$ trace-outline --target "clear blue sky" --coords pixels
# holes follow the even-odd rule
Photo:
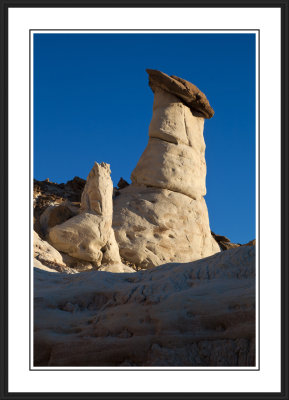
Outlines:
[[[34,34],[34,177],[39,180],[49,179],[60,184],[77,176],[86,178],[94,162],[108,162],[111,166],[113,183],[116,187],[120,176],[130,182],[130,174],[148,142],[148,128],[152,114],[153,94],[148,85],[146,68],[157,69],[171,75],[175,75],[190,81],[199,87],[206,95],[215,111],[215,117],[205,121],[206,160],[207,164],[207,191],[206,200],[209,212],[211,229],[216,233],[228,236],[232,241],[243,243],[255,238],[255,36],[251,34],[50,34]]]

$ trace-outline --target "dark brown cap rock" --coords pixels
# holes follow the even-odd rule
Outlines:
[[[192,110],[198,112],[203,117],[207,119],[212,118],[214,114],[214,111],[211,107],[204,93],[201,92],[196,86],[189,82],[185,80],[174,75],[170,76],[162,72],[157,70],[148,69],[146,70],[149,75],[149,85],[154,93],[156,88],[159,88],[172,94],[179,98]]]

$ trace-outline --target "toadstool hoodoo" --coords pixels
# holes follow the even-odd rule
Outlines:
[[[204,119],[212,117],[214,113],[205,95],[193,84],[175,76],[169,76],[159,71],[153,70],[147,70],[149,77],[149,84],[154,93],[153,115],[149,128],[149,139],[148,144],[131,175],[132,184],[124,188],[114,200],[113,226],[120,251],[120,255],[126,260],[133,263],[142,268],[149,268],[169,262],[189,262],[212,255],[220,251],[219,247],[211,234],[207,208],[204,198],[206,191],[206,180],[205,144],[203,135]]]

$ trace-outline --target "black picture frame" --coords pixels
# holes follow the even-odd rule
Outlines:
[[[1,311],[1,335],[0,362],[1,368],[0,399],[9,399],[88,399],[173,399],[240,399],[289,399],[288,380],[289,373],[288,364],[289,357],[288,344],[288,318],[289,314],[288,303],[289,282],[288,278],[289,258],[288,248],[289,238],[288,232],[289,224],[289,214],[288,210],[289,198],[288,188],[289,180],[289,159],[288,116],[289,112],[288,95],[289,90],[288,79],[289,66],[288,61],[289,37],[288,29],[289,7],[289,0],[180,0],[119,0],[6,0],[0,0],[1,51],[1,81],[0,85],[1,101],[0,127],[1,131],[0,157],[1,167],[0,185],[1,217],[1,246],[0,250],[1,264],[1,287],[0,291]],[[220,8],[226,7],[271,8],[280,8],[281,14],[281,214],[281,336],[281,391],[277,393],[242,393],[238,392],[224,393],[198,393],[194,392],[186,393],[59,393],[13,393],[8,391],[8,269],[9,265],[8,252],[8,124],[8,9],[15,7],[29,8],[34,7],[47,7],[64,8],[77,7],[81,8],[90,7],[125,7],[172,7],[181,8],[185,7]]]

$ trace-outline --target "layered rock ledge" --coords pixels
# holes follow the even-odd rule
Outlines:
[[[185,264],[168,264],[146,271],[142,271],[132,274],[116,274],[94,271],[71,275],[56,273],[35,269],[34,312],[35,366],[145,366],[255,366],[255,247],[245,246],[223,252],[201,260]]]

